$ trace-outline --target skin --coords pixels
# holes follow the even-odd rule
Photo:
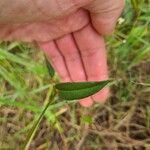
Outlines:
[[[122,11],[124,6],[124,0],[56,0],[5,0],[0,2],[0,40],[10,41],[14,40],[30,42],[36,41],[40,47],[44,52],[47,56],[58,73],[63,81],[66,82],[73,81],[71,82],[82,81],[97,81],[104,80],[108,79],[108,74],[105,43],[103,36],[107,35],[112,33],[115,26],[116,22]],[[80,104],[85,107],[88,107],[92,105],[94,101],[97,102],[104,102],[109,95],[109,89],[105,89],[91,97],[80,100]]]

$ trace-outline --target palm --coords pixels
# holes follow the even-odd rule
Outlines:
[[[29,42],[36,41],[48,41],[59,38],[60,37],[64,35],[78,30],[88,24],[89,20],[87,14],[87,12],[81,10],[75,13],[65,17],[63,19],[59,19],[47,21],[40,22],[22,23],[17,24],[19,23],[9,24],[11,23],[4,24],[0,24],[0,38],[2,38],[4,40],[20,40]]]

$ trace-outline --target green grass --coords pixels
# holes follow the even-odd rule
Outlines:
[[[50,149],[54,150],[60,147],[65,150],[70,149],[89,149],[91,150],[108,149],[108,146],[114,149],[124,150],[128,148],[136,150],[148,150],[150,146],[150,73],[150,0],[127,0],[126,8],[117,26],[115,33],[110,37],[106,38],[108,50],[108,62],[110,70],[110,77],[119,80],[112,88],[112,95],[106,104],[104,105],[97,104],[93,107],[87,110],[82,108],[75,102],[66,103],[65,101],[60,101],[57,96],[51,101],[51,105],[45,114],[43,119],[39,124],[34,138],[30,141],[31,145],[31,149],[36,149],[40,150]],[[43,53],[36,48],[26,44],[15,42],[10,43],[2,42],[0,44],[0,129],[0,150],[6,149],[16,149],[20,150],[24,143],[35,122],[47,103],[50,99],[52,92],[52,81],[48,73]]]

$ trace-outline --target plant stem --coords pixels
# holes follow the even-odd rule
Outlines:
[[[22,149],[24,150],[28,150],[30,145],[32,141],[39,126],[39,125],[41,122],[46,112],[50,105],[52,100],[54,99],[55,95],[55,93],[53,94],[51,94],[51,100],[49,101],[48,101],[43,110],[39,116],[37,120],[34,124],[27,137],[27,139],[25,143],[26,144],[24,144]]]

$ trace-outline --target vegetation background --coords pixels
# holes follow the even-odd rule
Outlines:
[[[29,141],[30,147],[31,150],[58,150],[129,150],[150,150],[150,0],[126,0],[126,7],[122,16],[118,21],[117,29],[112,36],[106,38],[108,50],[108,61],[110,73],[110,77],[118,81],[111,87],[112,93],[106,104],[96,104],[92,107],[88,109],[84,109],[75,102],[68,103],[60,100],[57,96],[48,109],[43,119],[36,129],[33,139]],[[52,92],[52,81],[48,74],[47,68],[45,64],[43,53],[30,45],[16,42],[1,42],[0,45],[0,125],[0,150],[21,150],[24,143],[27,139],[27,135],[30,133],[34,123],[46,104],[49,100]]]

